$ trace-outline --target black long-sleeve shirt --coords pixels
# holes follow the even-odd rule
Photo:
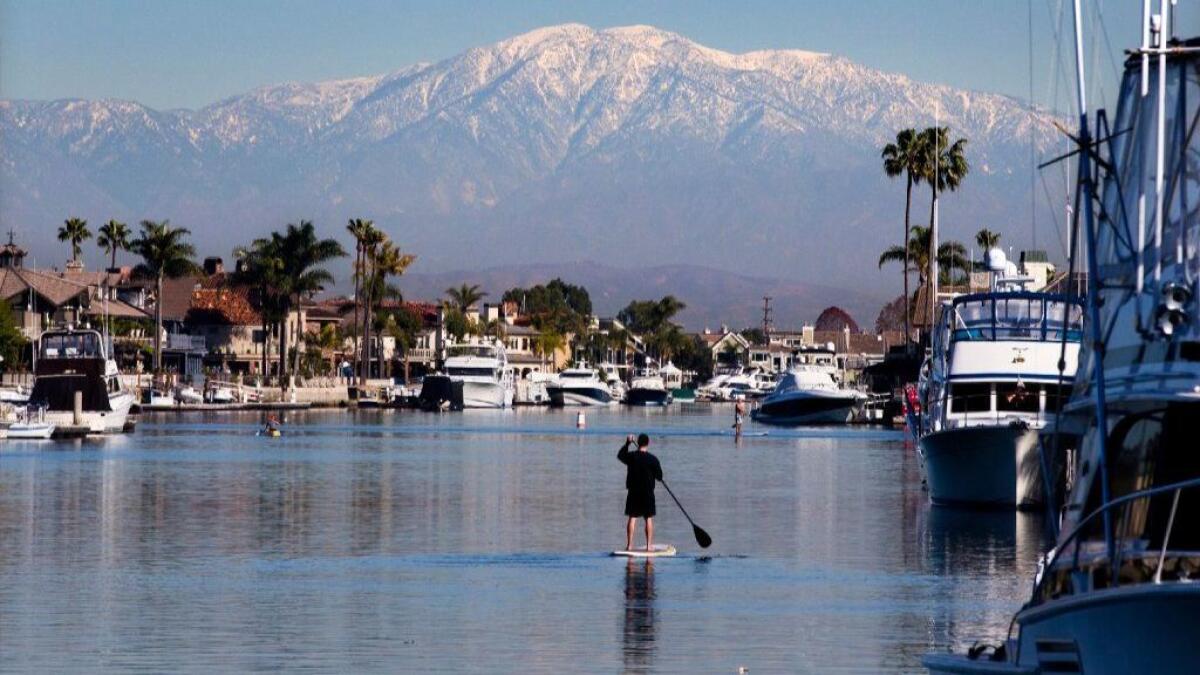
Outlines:
[[[663,476],[661,466],[658,459],[648,451],[630,450],[631,443],[627,441],[619,450],[617,459],[627,466],[626,489],[632,491],[654,492],[655,480],[662,480]]]

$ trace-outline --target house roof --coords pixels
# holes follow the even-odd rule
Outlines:
[[[931,324],[929,316],[929,293],[928,286],[923,284],[918,288],[913,309],[913,326],[928,328]],[[938,286],[938,295],[943,299],[969,292],[968,287],[958,286]]]
[[[250,288],[243,286],[228,286],[214,289],[206,288],[195,289],[192,293],[186,317],[189,323],[202,324],[250,325],[256,326],[262,324],[262,316],[254,307],[250,297]]]
[[[107,310],[107,315],[112,318],[144,319],[151,318],[151,314],[141,309],[119,300],[111,299],[107,303],[107,307],[103,301],[93,302],[90,308],[84,313],[91,317],[103,317]]]
[[[65,278],[60,274],[25,268],[5,268],[0,271],[0,297],[9,300],[31,290],[57,308],[81,296],[90,297],[88,284]]]

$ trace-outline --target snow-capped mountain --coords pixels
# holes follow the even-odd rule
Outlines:
[[[881,175],[879,149],[903,126],[931,126],[936,106],[942,122],[967,139],[973,172],[959,193],[946,198],[942,221],[950,234],[964,238],[980,227],[1027,232],[1031,139],[1040,157],[1058,143],[1050,114],[1031,115],[1021,102],[1002,96],[920,83],[830,55],[784,49],[735,55],[702,46],[676,34],[644,26],[596,30],[579,24],[544,28],[436,63],[415,65],[390,74],[329,82],[269,86],[195,110],[154,110],[133,102],[113,100],[0,101],[0,226],[17,228],[47,260],[59,260],[53,227],[72,214],[92,220],[166,218],[192,228],[203,252],[219,253],[285,222],[307,217],[335,233],[351,216],[372,218],[419,257],[424,270],[589,257],[623,265],[687,262],[824,283],[874,285],[877,253],[900,238],[904,186]],[[928,196],[918,191],[916,217],[925,217]]]

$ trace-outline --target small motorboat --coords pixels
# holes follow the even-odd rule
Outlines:
[[[178,389],[175,395],[175,400],[179,403],[189,405],[193,405],[200,404],[204,402],[202,394],[193,387],[189,386],[185,386]]]
[[[9,426],[7,430],[7,438],[11,440],[46,440],[51,438],[56,429],[55,425],[43,422],[18,422]]]

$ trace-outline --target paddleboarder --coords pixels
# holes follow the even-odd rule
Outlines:
[[[634,444],[635,438],[630,434],[616,456],[627,468],[626,487],[627,495],[625,508],[627,541],[626,550],[632,551],[637,518],[644,518],[644,524],[647,552],[653,551],[653,519],[656,514],[656,508],[654,491],[656,482],[664,478],[658,458],[648,451],[649,437],[643,433],[636,438],[636,450],[631,451],[630,446]]]
[[[738,399],[734,409],[735,415],[733,427],[735,432],[735,436],[741,437],[744,419],[746,411],[746,407],[744,399]]]

